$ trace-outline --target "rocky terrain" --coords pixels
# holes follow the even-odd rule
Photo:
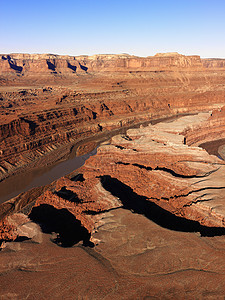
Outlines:
[[[98,55],[91,57],[76,57],[49,55],[12,54],[0,56],[0,139],[1,143],[0,156],[0,180],[22,170],[48,164],[67,156],[73,144],[87,137],[110,131],[119,128],[152,119],[183,113],[206,111],[222,105],[224,101],[224,60],[202,60],[197,56],[185,56],[173,53],[171,54],[159,54],[153,57],[142,58],[126,55]]]
[[[1,129],[1,180],[12,174],[54,162],[68,156],[73,146],[80,142],[77,153],[81,154],[92,149],[94,141],[86,143],[85,138],[92,136],[97,137],[120,127],[129,126],[154,119],[172,116],[176,118],[127,130],[124,134],[116,135],[98,148],[96,155],[90,157],[81,168],[45,186],[26,192],[0,205],[0,237],[1,241],[0,264],[1,297],[28,299],[47,297],[57,299],[75,297],[79,298],[170,299],[223,299],[225,291],[225,262],[224,258],[225,232],[225,186],[224,182],[225,170],[224,154],[225,124],[224,88],[225,60],[201,59],[197,56],[187,56],[171,53],[144,58],[122,55],[84,57],[15,54],[2,56],[0,63],[2,108]]]

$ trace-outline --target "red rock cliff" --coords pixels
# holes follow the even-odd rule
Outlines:
[[[85,137],[139,122],[180,113],[189,113],[212,109],[223,105],[225,101],[224,84],[225,74],[222,63],[218,64],[207,63],[198,56],[186,56],[175,53],[159,54],[152,57],[143,58],[127,55],[103,55],[71,57],[48,54],[13,54],[0,56],[0,139],[1,143],[0,156],[0,180],[24,166],[30,166],[35,163],[43,156]],[[65,154],[65,150],[61,150],[61,155]]]

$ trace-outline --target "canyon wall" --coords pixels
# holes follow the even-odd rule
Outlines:
[[[225,107],[220,108],[222,109],[212,111],[211,115],[210,116],[206,121],[199,124],[198,130],[197,130],[191,126],[185,129],[184,135],[186,136],[186,141],[188,145],[192,145],[199,146],[200,144],[205,143],[211,141],[223,139],[225,138]]]
[[[200,56],[195,55],[191,56],[186,56],[176,53],[159,53],[154,56],[145,57],[141,58],[136,56],[132,56],[127,54],[113,55],[76,56],[45,54],[2,54],[0,62],[0,73],[11,73],[15,72],[23,74],[40,73],[51,73],[49,72],[66,74],[86,72],[139,71],[145,71],[158,70],[162,71],[167,70],[171,71],[172,70],[186,69],[193,70],[202,70],[214,68],[219,69],[225,69],[225,59],[201,59]]]
[[[85,139],[92,136],[95,140],[100,133],[107,136],[115,129],[136,125],[140,125],[114,137],[99,147],[96,155],[89,158],[81,168],[45,186],[34,188],[0,204],[0,276],[2,296],[23,299],[40,295],[44,298],[72,298],[76,297],[118,299],[122,294],[126,298],[171,298],[182,299],[223,298],[225,289],[224,239],[225,231],[224,187],[225,161],[208,153],[198,146],[204,142],[225,138],[225,100],[224,85],[225,79],[224,60],[201,59],[197,56],[186,57],[177,53],[159,54],[154,57],[140,58],[127,55],[104,55],[75,57],[48,55],[9,54],[0,56],[0,181],[14,173],[45,165],[66,157],[76,148],[75,144],[80,142],[77,154],[92,146]],[[147,125],[141,122],[171,116],[162,122]]]
[[[114,129],[157,118],[184,113],[195,113],[201,111],[208,111],[221,106],[225,103],[224,84],[225,75],[223,60],[204,60],[197,56],[186,56],[175,53],[159,54],[152,57],[143,58],[127,55],[103,55],[71,57],[46,54],[19,54],[1,55],[0,62],[0,144],[0,181],[11,174],[20,171],[25,167],[32,168],[38,165],[47,164],[67,155],[74,143],[92,135],[106,133]]]
[[[198,135],[199,130],[211,119],[210,113],[199,113],[198,115],[184,116],[172,121],[161,122],[154,125],[127,130],[126,134],[113,136],[110,144],[102,145],[97,149],[97,154],[89,158],[79,170],[57,180],[48,186],[24,193],[0,206],[1,217],[0,230],[0,240],[14,240],[20,235],[18,230],[23,224],[17,223],[17,212],[22,211],[29,215],[32,220],[38,223],[47,222],[42,220],[42,215],[47,214],[48,209],[63,210],[67,211],[80,222],[81,226],[87,230],[89,240],[102,223],[102,217],[104,212],[121,207],[154,219],[153,211],[157,210],[157,214],[168,215],[173,215],[177,223],[182,218],[186,220],[188,226],[204,235],[224,233],[225,222],[224,191],[225,162],[214,155],[209,155],[205,150],[195,146],[186,145],[188,129],[192,127],[192,133]],[[214,111],[212,115],[216,116],[220,112]],[[166,224],[166,220],[161,220],[162,224]]]

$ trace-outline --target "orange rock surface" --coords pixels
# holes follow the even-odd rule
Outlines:
[[[225,72],[223,60],[204,60],[197,56],[186,56],[175,53],[159,54],[152,57],[143,58],[126,55],[102,55],[74,57],[68,56],[25,54],[0,55],[0,140],[1,144],[0,153],[0,180],[18,171],[48,164],[68,155],[72,144],[87,137],[110,131],[114,129],[156,118],[182,113],[198,112],[219,107],[224,103],[224,80]]]
[[[203,143],[224,138],[225,113],[224,102],[224,60],[203,59],[197,56],[188,57],[175,53],[168,53],[145,58],[140,58],[127,55],[82,57],[19,54],[3,55],[0,61],[0,90],[2,119],[0,124],[1,150],[0,170],[2,179],[17,171],[52,162],[68,154],[72,145],[81,139],[85,141],[77,150],[83,151],[94,142],[88,143],[83,138],[155,118],[185,113],[193,114],[150,125],[127,130],[125,134],[115,135],[109,143],[100,145],[95,156],[90,157],[80,169],[44,187],[34,189],[0,205],[0,238],[2,250],[0,254],[0,275],[1,296],[7,298],[69,298],[120,299],[122,294],[125,299],[151,298],[176,299],[222,299],[225,292],[225,262],[224,258],[225,230],[225,186],[224,182],[225,170],[224,161],[199,147]],[[20,239],[30,239],[24,243]]]
[[[137,129],[128,129],[127,134],[113,137],[110,145],[102,145],[95,156],[88,159],[77,175],[59,179],[36,200],[30,214],[32,220],[39,223],[44,232],[41,244],[23,243],[5,243],[0,256],[0,263],[2,295],[9,297],[47,297],[51,289],[51,297],[86,297],[118,299],[123,295],[125,299],[132,299],[149,297],[183,299],[222,297],[225,291],[224,254],[225,233],[224,224],[224,179],[225,163],[199,147],[186,145],[184,133],[191,126],[192,132],[211,118],[210,113],[203,113],[196,116],[183,117],[168,123],[160,123]],[[28,231],[30,220],[20,221],[23,216],[16,214],[7,218],[17,236],[28,234],[36,236],[38,232]],[[63,218],[65,228],[58,230],[58,236],[50,239],[62,247],[58,247],[50,242],[48,234],[57,229],[48,220],[59,222]],[[72,247],[80,239],[85,245],[96,244],[95,248],[84,247],[79,244]],[[79,223],[81,227],[73,227],[69,220]],[[0,227],[6,238],[7,231]],[[18,224],[23,230],[18,233]],[[82,236],[77,237],[77,228]],[[65,290],[62,283],[67,284]]]
[[[173,121],[150,125],[136,129],[129,129],[125,135],[118,135],[113,137],[110,145],[103,145],[98,148],[97,154],[89,158],[79,170],[79,175],[69,178],[64,177],[58,180],[35,201],[34,208],[43,205],[49,205],[58,210],[67,209],[92,235],[101,222],[101,213],[119,207],[125,207],[138,212],[140,207],[150,202],[179,217],[199,222],[203,226],[214,228],[225,227],[224,188],[225,162],[214,156],[210,155],[203,149],[193,146],[185,145],[186,137],[183,135],[191,125],[192,132],[196,131],[211,118],[210,113],[202,113],[197,116],[186,116]],[[200,225],[199,230],[205,230]]]

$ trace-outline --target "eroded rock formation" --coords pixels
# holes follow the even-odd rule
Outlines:
[[[222,60],[201,60],[198,56],[188,57],[173,53],[143,59],[129,56],[60,57],[52,55],[2,55],[0,80],[3,84],[15,82],[13,87],[1,87],[2,116],[0,133],[1,139],[1,179],[27,166],[32,167],[48,163],[67,155],[71,146],[80,139],[120,127],[159,117],[164,117],[184,113],[191,114],[176,119],[128,130],[123,134],[114,136],[109,143],[100,145],[95,156],[90,157],[80,169],[41,188],[36,188],[0,205],[0,236],[1,246],[0,265],[2,296],[14,298],[44,297],[67,298],[81,297],[118,299],[122,295],[126,298],[197,298],[223,297],[225,290],[224,256],[225,216],[224,200],[225,196],[225,164],[223,160],[207,152],[199,146],[207,142],[225,138],[224,77],[224,64]],[[95,145],[93,141],[79,145],[77,152],[81,154]],[[27,80],[33,88],[19,87]],[[51,86],[40,86],[47,79]],[[213,154],[223,153],[224,146]],[[27,243],[19,242],[25,239],[32,241]]]
[[[208,154],[205,150],[195,146],[186,145],[187,138],[185,134],[192,130],[192,134],[199,135],[199,129],[217,115],[215,111],[213,114],[207,113],[184,117],[168,122],[164,122],[135,129],[128,129],[126,135],[118,135],[112,138],[110,145],[103,145],[98,148],[97,154],[89,158],[83,167],[79,169],[79,175],[72,177],[59,179],[36,200],[33,209],[45,205],[51,206],[58,210],[65,209],[74,216],[89,233],[93,234],[101,222],[101,213],[115,208],[124,207],[145,215],[149,213],[147,208],[149,201],[174,215],[197,222],[203,226],[216,228],[225,227],[224,195],[225,191],[224,179],[225,173],[225,162],[215,156]],[[3,232],[9,232],[10,224],[3,222]],[[199,231],[204,231],[203,227],[199,226]],[[218,127],[214,127],[216,136]],[[9,234],[9,240],[14,238]],[[38,222],[38,218],[34,219]]]
[[[204,150],[200,148],[186,145],[185,141],[186,137],[181,134],[190,126],[198,132],[199,125],[211,117],[206,113],[195,116],[183,117],[169,123],[159,123],[154,126],[150,125],[144,128],[128,130],[126,135],[115,136],[112,140],[111,145],[100,146],[96,155],[89,158],[80,170],[84,180],[73,182],[67,179],[62,179],[57,182],[56,190],[64,189],[77,195],[82,204],[75,204],[76,208],[82,206],[87,215],[91,212],[95,213],[110,209],[119,205],[138,210],[139,205],[138,198],[140,203],[149,201],[178,216],[197,221],[202,225],[212,227],[225,227],[225,210],[223,205],[225,188],[224,182],[225,164],[219,158],[210,155]],[[35,203],[48,203],[61,203],[56,196],[47,194]],[[109,195],[104,193],[104,188],[115,197],[115,201],[110,200]],[[136,203],[128,198],[137,196]],[[84,226],[86,221],[79,217]],[[92,228],[96,229],[93,223]]]
[[[224,70],[223,63],[217,64],[218,60],[212,60],[208,63],[197,56],[185,56],[174,53],[166,54],[159,54],[152,57],[142,58],[125,55],[103,55],[75,57],[66,56],[17,54],[1,55],[0,64],[0,76],[1,80],[0,97],[0,140],[1,144],[0,155],[0,180],[20,170],[48,164],[68,155],[72,144],[87,137],[151,119],[182,113],[198,112],[211,109],[220,106],[224,103]]]

